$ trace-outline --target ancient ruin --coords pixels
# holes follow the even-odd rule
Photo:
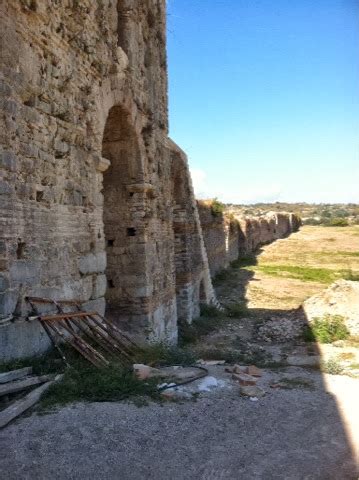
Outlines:
[[[211,242],[202,236],[200,219],[193,192],[186,156],[168,137],[166,47],[165,30],[165,0],[104,0],[97,2],[86,0],[17,0],[1,4],[1,61],[0,92],[1,96],[0,263],[0,357],[4,359],[27,356],[42,352],[49,347],[49,341],[38,322],[28,320],[30,309],[25,297],[30,295],[58,299],[76,299],[84,308],[100,311],[125,326],[134,336],[150,341],[176,342],[178,321],[190,322],[199,315],[200,303],[215,302],[206,250]],[[225,231],[235,232],[230,255],[218,256],[216,267],[210,262],[212,273],[225,266],[241,252],[239,237],[245,235],[249,250],[258,244],[249,232],[253,222],[247,221],[244,229],[225,224]],[[279,218],[267,220],[273,227],[263,242],[290,233],[290,221],[281,234],[274,226],[282,223]]]
[[[270,243],[278,239],[283,238],[298,230],[301,224],[301,220],[296,214],[290,213],[281,213],[273,212],[257,217],[251,217],[235,214],[229,211],[219,214],[213,211],[211,201],[198,201],[198,207],[203,236],[211,274],[212,277],[222,270],[230,265],[231,262],[241,257],[254,254],[260,246]]]

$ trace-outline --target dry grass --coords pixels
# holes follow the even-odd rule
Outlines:
[[[246,296],[249,302],[248,307],[255,308],[287,309],[299,307],[306,298],[317,293],[325,288],[330,283],[340,278],[348,278],[349,271],[356,277],[359,273],[359,244],[357,236],[359,235],[359,226],[331,228],[329,237],[327,228],[319,226],[303,226],[300,231],[283,240],[275,242],[263,248],[263,252],[257,258],[258,264],[249,268],[253,271],[254,277],[248,286]]]

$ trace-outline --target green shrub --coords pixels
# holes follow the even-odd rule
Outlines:
[[[230,267],[234,269],[237,269],[245,267],[252,266],[257,264],[257,260],[255,255],[244,255],[246,256],[242,256],[235,260],[230,263]]]
[[[211,212],[213,216],[217,217],[222,215],[225,209],[225,205],[216,198],[214,198],[211,204]]]
[[[334,375],[338,375],[342,373],[344,369],[342,365],[334,358],[332,358],[327,361],[322,363],[321,366],[321,370],[322,372]]]
[[[321,224],[321,220],[316,218],[311,218],[311,217],[309,218],[305,218],[307,219],[303,220],[303,225],[306,225],[317,226]]]
[[[174,365],[191,365],[195,363],[196,359],[192,351],[182,348],[174,346],[169,346],[162,343],[156,343],[158,344],[149,345],[143,348],[136,357],[137,362],[153,366]]]
[[[307,327],[304,333],[304,337],[306,341],[317,341],[320,343],[331,343],[337,340],[341,340],[345,339],[349,337],[349,332],[344,323],[344,318],[339,315],[326,315],[322,317],[314,319],[310,326]]]
[[[201,316],[193,320],[191,324],[182,321],[179,327],[179,344],[182,346],[197,342],[202,337],[218,329],[227,319],[224,312],[214,306],[206,305],[201,306]]]
[[[248,309],[245,301],[241,301],[243,302],[240,302],[228,305],[226,308],[227,315],[230,317],[240,318],[246,315],[248,315]]]
[[[354,281],[359,281],[359,273],[353,272],[350,268],[344,275],[343,277],[345,280]]]
[[[229,283],[233,282],[237,283],[237,279],[234,272],[230,269],[221,269],[215,276],[212,281],[214,286],[218,286],[225,283]]]
[[[200,313],[201,317],[214,318],[219,318],[224,316],[224,312],[221,309],[214,305],[202,304],[201,306]]]
[[[347,219],[340,217],[335,217],[330,220],[330,222],[326,225],[336,227],[344,227],[349,225],[349,223]]]

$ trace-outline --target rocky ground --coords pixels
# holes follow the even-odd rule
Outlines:
[[[334,267],[334,251],[325,259],[325,250],[340,244],[340,250],[354,251],[350,242],[343,246],[341,242],[343,231],[322,229],[317,232],[307,226],[301,232],[267,247],[257,259],[255,269],[236,268],[217,285],[217,292],[223,304],[232,308],[232,316],[218,321],[219,327],[200,341],[195,347],[203,359],[245,358],[261,367],[260,376],[253,377],[246,386],[242,384],[249,380],[238,371],[240,377],[234,376],[228,365],[207,365],[209,376],[203,389],[203,378],[178,390],[169,401],[138,407],[131,403],[80,403],[61,408],[47,415],[34,414],[19,419],[0,432],[1,479],[90,479],[94,478],[133,480],[146,479],[211,480],[262,479],[309,480],[344,479],[353,480],[358,478],[359,384],[355,367],[358,361],[358,345],[354,339],[322,345],[304,343],[301,332],[307,321],[301,303],[306,298],[327,288],[326,281],[270,275],[259,268],[264,261],[267,266],[287,251],[287,265],[296,258],[290,249],[305,252],[305,264],[315,269],[315,259],[319,258],[323,268],[343,270],[341,265]],[[318,253],[318,237],[322,237],[322,250]],[[248,308],[241,311],[244,298]],[[335,239],[323,242],[326,237]]]
[[[210,374],[224,381],[222,387],[204,393],[195,401],[186,401],[178,403],[152,404],[142,407],[124,403],[100,403],[72,405],[45,416],[34,415],[19,420],[0,432],[1,477],[8,479],[121,479],[127,480],[152,479],[200,480],[266,479],[357,479],[350,431],[359,425],[352,420],[356,410],[354,379],[330,376],[329,381],[317,371],[309,372],[295,366],[279,372],[266,371],[259,383],[268,393],[254,402],[239,395],[239,387],[231,382],[223,367],[210,367]],[[271,389],[268,384],[278,381],[284,377],[294,377],[309,381],[308,385]],[[347,415],[351,411],[350,425]]]

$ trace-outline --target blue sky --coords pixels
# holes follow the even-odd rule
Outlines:
[[[168,0],[168,40],[170,135],[188,154],[196,192],[199,197],[216,197],[225,202],[249,203],[263,201],[359,202],[359,2],[354,0]]]

